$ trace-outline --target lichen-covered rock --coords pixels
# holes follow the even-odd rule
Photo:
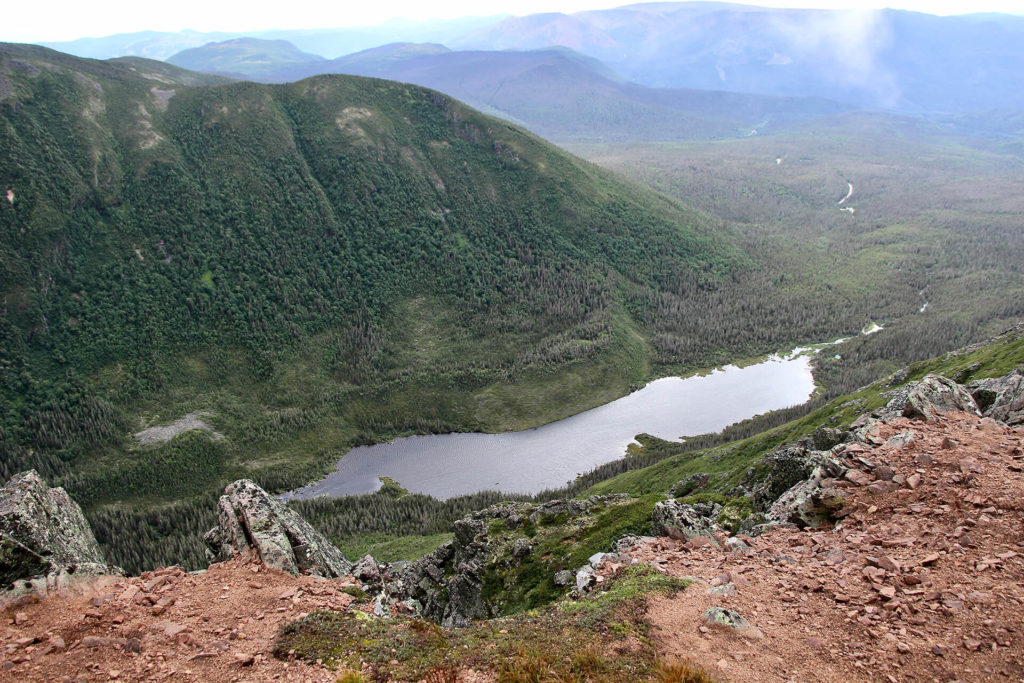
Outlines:
[[[966,388],[947,378],[933,374],[929,374],[919,381],[908,385],[895,396],[885,407],[882,412],[883,417],[899,415],[906,417],[922,417],[927,420],[935,419],[939,414],[952,411],[962,411],[981,415],[976,403]]]
[[[797,484],[808,479],[817,467],[831,458],[831,454],[826,451],[809,450],[803,445],[788,444],[780,447],[765,455],[762,460],[767,469],[762,480],[751,486],[751,498],[756,510],[764,512],[783,494]]]
[[[714,607],[705,611],[703,616],[707,625],[718,626],[728,628],[735,630],[743,630],[750,629],[751,625],[744,617],[734,610],[718,607]]]
[[[121,573],[120,569],[107,565],[93,533],[80,508],[62,488],[50,488],[33,469],[13,476],[0,490],[0,584],[8,585],[17,580],[33,576],[59,574],[63,572],[75,574],[94,574]]]
[[[690,504],[682,503],[674,499],[656,502],[652,515],[652,523],[656,534],[678,539],[688,539],[698,536],[705,536],[710,537],[721,530],[716,523],[723,506],[716,503],[696,503]]]
[[[350,573],[352,564],[324,536],[299,515],[271,496],[251,480],[239,480],[228,485],[218,504],[218,526],[208,532],[205,539],[215,561],[225,560],[236,554],[255,554],[266,565],[297,575],[304,572],[328,578],[344,576]]]
[[[813,433],[811,438],[813,443],[814,449],[821,451],[826,451],[843,442],[846,437],[847,433],[840,429],[829,427],[823,425],[817,428]]]
[[[767,512],[768,519],[773,522],[793,524],[801,528],[818,528],[834,520],[837,514],[844,507],[844,497],[841,491],[833,485],[836,478],[842,476],[848,470],[834,458],[826,458],[819,463],[805,480],[797,483],[776,499]]]
[[[1012,426],[1024,424],[1024,368],[1018,368],[1002,377],[992,378],[972,382],[966,387],[985,416]]]
[[[572,586],[575,580],[575,577],[572,571],[568,570],[560,570],[554,574],[553,580],[556,586]]]

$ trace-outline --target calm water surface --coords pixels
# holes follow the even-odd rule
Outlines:
[[[805,403],[814,389],[809,356],[799,355],[786,358],[777,357],[743,368],[727,366],[702,377],[660,379],[623,398],[568,418],[530,430],[497,434],[462,433],[401,438],[389,443],[354,448],[343,457],[335,471],[320,481],[285,494],[285,498],[308,498],[322,495],[339,496],[374,492],[381,486],[378,476],[391,477],[412,492],[424,493],[443,499],[490,489],[511,493],[532,493],[561,486],[596,467],[622,457],[635,435],[645,432],[671,441],[686,436],[718,431],[731,424],[758,414]]]

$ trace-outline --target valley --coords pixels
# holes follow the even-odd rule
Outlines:
[[[388,443],[355,448],[348,452],[325,479],[284,494],[287,499],[374,493],[383,480],[392,480],[411,492],[429,495],[442,500],[486,490],[533,496],[568,484],[580,475],[625,456],[639,432],[672,441],[691,435],[715,432],[754,415],[802,404],[815,391],[810,358],[799,350],[783,357],[776,356],[741,367],[731,365],[687,378],[667,377],[653,381],[638,391],[593,409],[527,431],[486,434],[472,433],[405,437]]]
[[[1024,18],[1012,14],[935,15],[899,10],[833,11],[669,2],[565,13],[503,14],[334,28],[139,32],[34,45],[0,42],[0,480],[1,680],[47,680],[58,672],[92,680],[716,681],[737,680],[1013,680],[1020,675],[1021,533],[1024,366]]]

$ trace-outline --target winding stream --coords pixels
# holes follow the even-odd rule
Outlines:
[[[283,498],[309,498],[322,495],[340,496],[375,492],[381,485],[379,476],[391,477],[409,490],[443,499],[490,489],[530,494],[562,486],[580,474],[622,457],[637,433],[648,433],[672,441],[688,435],[716,432],[729,425],[755,415],[804,403],[814,390],[809,355],[798,350],[788,357],[774,357],[747,367],[726,366],[703,376],[662,378],[625,397],[577,415],[530,430],[497,434],[465,433],[404,437],[389,443],[353,448],[338,464],[336,470],[322,480],[284,494]]]

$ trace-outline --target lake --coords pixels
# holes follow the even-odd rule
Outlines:
[[[488,490],[531,494],[563,485],[598,466],[623,457],[636,434],[647,433],[669,440],[716,431],[755,415],[804,403],[814,390],[809,355],[796,353],[787,357],[775,357],[747,367],[726,366],[703,376],[661,378],[622,398],[574,416],[533,429],[497,434],[461,433],[400,438],[388,443],[354,448],[343,457],[335,471],[322,480],[283,495],[285,499],[370,493],[380,488],[380,476],[390,477],[412,492],[423,493],[442,499]]]

